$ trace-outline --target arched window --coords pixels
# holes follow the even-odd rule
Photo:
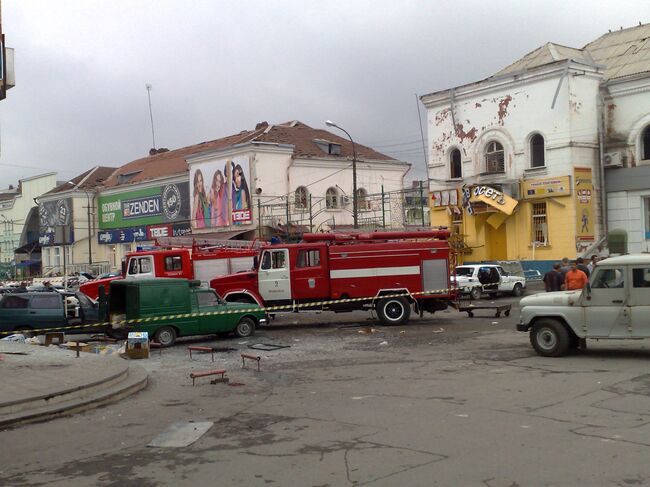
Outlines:
[[[364,188],[358,188],[357,191],[357,209],[360,211],[368,209],[368,205],[367,192]]]
[[[307,188],[303,186],[301,186],[296,189],[295,193],[294,198],[295,207],[303,209],[307,208],[309,196]]]
[[[337,188],[331,187],[326,190],[326,209],[337,209],[339,206],[339,202],[338,193]]]
[[[486,173],[501,173],[505,172],[505,155],[503,147],[499,142],[492,141],[487,144],[485,152]]]
[[[643,160],[650,160],[650,126],[647,126],[642,134],[642,141],[641,154]]]
[[[531,168],[544,167],[545,165],[545,142],[543,136],[539,134],[536,134],[531,137],[530,142],[531,164]]]
[[[454,149],[450,154],[450,174],[452,179],[458,178],[462,178],[462,166],[461,153],[459,149]]]

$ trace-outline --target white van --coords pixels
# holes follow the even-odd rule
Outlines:
[[[590,277],[589,284],[582,290],[541,293],[526,297],[521,300],[521,318],[516,330],[530,333],[531,344],[538,354],[545,356],[562,356],[571,349],[584,348],[587,339],[631,339],[650,338],[650,255],[645,254],[612,257],[598,262]]]

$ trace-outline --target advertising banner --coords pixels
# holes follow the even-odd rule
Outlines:
[[[196,229],[228,227],[230,223],[230,183],[231,159],[222,159],[220,160],[191,165],[190,170],[191,194],[191,228]]]
[[[189,192],[189,183],[183,182],[132,191],[111,195],[99,196],[99,229],[115,229],[177,222],[189,220],[190,215]]]
[[[581,241],[593,241],[595,238],[594,223],[595,216],[594,205],[594,189],[591,168],[586,168],[574,167],[574,193],[576,212],[576,240]]]
[[[481,202],[486,204],[510,216],[519,202],[500,191],[484,185],[480,186],[476,186],[470,189],[469,188],[465,188],[466,196],[470,203]]]
[[[147,227],[147,240],[154,240],[160,237],[167,237],[172,236],[172,224],[166,224],[164,225],[151,225]]]
[[[566,196],[571,195],[570,176],[561,176],[559,177],[551,178],[526,180],[522,182],[522,199],[533,199],[558,196]]]
[[[39,203],[39,243],[43,246],[59,245],[63,243],[64,237],[63,227],[68,227],[68,232],[64,239],[66,243],[74,243],[73,224],[73,203],[71,198],[42,202]]]
[[[127,243],[145,241],[147,240],[147,234],[146,227],[134,227],[136,228],[131,228],[107,230],[102,230],[98,232],[98,244],[106,244]]]
[[[232,205],[232,223],[236,225],[241,224],[248,224],[252,223],[252,214],[251,197],[248,182],[250,179],[249,160],[248,156],[240,156],[235,158],[231,162],[231,179],[232,183],[231,187]]]

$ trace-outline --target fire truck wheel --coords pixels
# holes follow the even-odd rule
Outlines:
[[[403,297],[395,297],[380,300],[377,306],[377,312],[381,322],[386,325],[402,325],[409,321],[411,307],[407,299]]]
[[[235,330],[236,335],[241,338],[250,336],[254,334],[255,328],[255,324],[253,320],[249,318],[245,317],[239,321]]]
[[[167,347],[171,346],[175,343],[176,337],[176,332],[174,328],[166,326],[157,330],[154,335],[154,340],[158,343],[160,343],[161,347]]]

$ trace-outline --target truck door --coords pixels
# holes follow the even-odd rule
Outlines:
[[[136,279],[151,278],[155,277],[152,256],[143,256],[139,257],[131,257],[128,262],[128,266],[126,278],[131,279]]]
[[[296,264],[292,271],[292,275],[294,287],[293,295],[295,299],[302,300],[312,300],[327,299],[329,296],[329,280],[323,260],[325,247],[313,248],[299,249],[297,253]]]
[[[590,281],[591,291],[583,290],[581,297],[588,337],[630,337],[629,329],[630,319],[627,303],[626,282],[625,274],[626,268],[622,266],[617,268],[609,267],[597,267],[595,273]]]
[[[629,295],[628,308],[630,315],[633,337],[650,337],[650,320],[647,319],[650,314],[650,266],[646,265],[640,265],[631,267],[632,278],[631,287],[629,290]]]
[[[260,295],[266,301],[272,301],[291,300],[292,296],[289,274],[289,253],[288,249],[268,249],[263,252],[258,274]]]

